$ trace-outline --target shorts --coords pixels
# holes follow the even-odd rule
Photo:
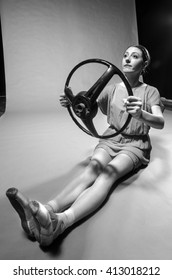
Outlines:
[[[143,165],[147,166],[150,160],[150,153],[149,149],[148,151],[146,150],[144,151],[136,147],[132,146],[122,145],[123,144],[110,145],[110,142],[108,141],[102,141],[97,145],[95,149],[101,148],[105,150],[110,156],[112,159],[116,157],[116,156],[120,154],[124,154],[128,155],[131,159],[133,163],[133,170],[137,169]]]

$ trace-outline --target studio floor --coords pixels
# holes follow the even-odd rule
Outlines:
[[[163,130],[151,129],[150,133],[153,147],[150,165],[146,168],[141,170],[132,176],[124,179],[115,187],[104,206],[88,219],[78,224],[59,238],[48,248],[42,249],[37,242],[32,241],[27,238],[21,228],[19,218],[6,197],[5,192],[9,187],[16,187],[32,199],[36,199],[44,203],[58,193],[73,177],[78,175],[86,165],[96,143],[97,139],[91,137],[82,132],[72,121],[66,113],[56,114],[25,114],[5,113],[0,119],[0,169],[1,173],[0,188],[0,260],[47,260],[51,259],[64,260],[133,260],[172,260],[172,146],[171,142],[172,136],[172,111],[165,110],[164,115],[166,123]]]

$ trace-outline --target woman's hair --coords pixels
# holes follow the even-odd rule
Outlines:
[[[146,70],[150,63],[151,59],[150,55],[148,51],[144,46],[140,45],[137,45],[133,46],[141,50],[144,63],[145,63],[145,65],[142,71],[142,74],[145,74]]]

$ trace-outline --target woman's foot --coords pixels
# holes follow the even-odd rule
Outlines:
[[[56,214],[52,211],[48,211],[46,207],[44,205],[37,201],[30,201],[29,206],[32,213],[32,214],[39,224],[39,237],[36,233],[35,235],[36,239],[40,244],[42,246],[49,246],[54,240],[56,238],[63,232],[63,220],[59,219],[58,214]],[[35,229],[37,234],[37,226]]]
[[[39,223],[38,225],[37,220],[35,220],[30,209],[29,204],[29,199],[22,194],[18,189],[14,188],[9,188],[6,192],[6,196],[7,196],[11,204],[18,214],[20,218],[22,227],[23,229],[29,237],[34,238],[35,236],[34,231],[33,233],[33,228],[35,229],[37,226],[37,230],[38,232]]]

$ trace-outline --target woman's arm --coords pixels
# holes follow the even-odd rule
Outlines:
[[[151,107],[152,113],[146,112],[148,111],[141,110],[141,114],[139,120],[142,121],[151,127],[158,129],[162,129],[164,126],[164,119],[160,106],[156,105],[155,105]]]
[[[151,127],[158,129],[162,129],[164,126],[164,119],[160,106],[156,105],[154,105],[151,107],[152,113],[150,113],[142,109],[142,102],[140,98],[133,96],[131,96],[126,99],[128,100],[124,100],[124,103],[126,107],[127,112],[131,114],[133,118],[135,118],[138,120],[143,122]]]

